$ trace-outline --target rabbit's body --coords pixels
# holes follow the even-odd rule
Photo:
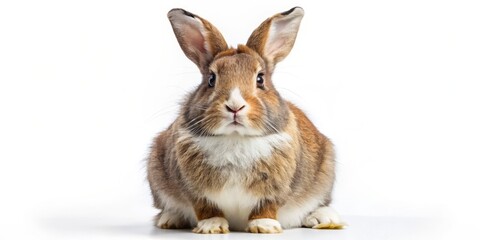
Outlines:
[[[212,136],[200,137],[190,134],[188,130],[180,128],[185,121],[181,116],[167,131],[161,133],[152,149],[149,165],[151,183],[156,183],[156,207],[163,209],[171,209],[183,215],[189,224],[194,224],[196,220],[193,207],[188,199],[191,195],[204,197],[213,202],[222,210],[232,229],[241,230],[246,229],[249,214],[260,201],[267,198],[273,199],[282,204],[278,211],[278,220],[284,228],[301,226],[302,220],[313,210],[330,202],[330,195],[334,177],[332,173],[334,167],[333,152],[330,141],[318,132],[309,132],[311,124],[297,108],[289,104],[299,115],[298,117],[291,111],[287,128],[284,132],[258,137],[244,137],[239,135],[227,136]],[[175,149],[167,147],[174,145]],[[316,166],[315,170],[309,167]]]
[[[282,227],[286,228],[303,226],[320,228],[341,226],[338,217],[329,206],[334,179],[334,156],[331,142],[315,128],[301,110],[281,98],[270,80],[274,64],[288,54],[293,43],[303,11],[297,7],[289,11],[270,18],[255,31],[246,46],[240,44],[237,49],[228,48],[218,31],[204,19],[183,10],[175,9],[168,14],[181,46],[187,56],[198,65],[203,75],[203,82],[184,102],[180,115],[171,126],[156,138],[148,162],[148,178],[156,207],[162,210],[156,220],[157,226],[167,228],[196,227],[194,231],[200,233],[226,232],[230,229],[254,232],[280,232]],[[292,21],[293,28],[286,30],[281,41],[286,47],[265,38],[264,34],[277,20],[280,24],[275,29],[282,34],[281,27]],[[267,50],[272,43],[274,48]]]

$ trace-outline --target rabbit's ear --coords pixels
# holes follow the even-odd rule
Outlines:
[[[274,67],[274,65],[284,59],[289,53],[293,47],[300,24],[301,21],[304,15],[303,9],[299,7],[295,7],[285,12],[279,13],[267,19],[256,29],[253,32],[248,40],[246,45],[256,51],[268,62],[269,66]]]
[[[228,49],[228,45],[219,31],[210,23],[204,19],[196,15],[182,9],[173,9],[169,11],[168,16],[177,39],[186,56],[198,66],[203,74],[208,70],[208,65],[218,53],[227,49]]]

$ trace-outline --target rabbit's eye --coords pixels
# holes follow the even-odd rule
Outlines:
[[[215,85],[216,77],[215,73],[211,73],[209,77],[208,84],[209,87],[214,87]]]
[[[263,89],[264,85],[264,77],[263,79],[264,74],[263,73],[259,73],[257,76],[256,83],[257,81],[257,87],[258,87]]]

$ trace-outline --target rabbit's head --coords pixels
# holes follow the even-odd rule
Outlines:
[[[172,9],[168,15],[178,41],[186,56],[198,66],[202,75],[202,82],[187,98],[182,109],[183,123],[185,128],[195,135],[207,136],[237,134],[245,136],[261,136],[279,132],[285,127],[289,116],[286,104],[274,87],[271,77],[276,64],[288,55],[294,44],[301,20],[303,16],[303,9],[296,7],[285,12],[274,15],[263,22],[251,35],[245,45],[240,45],[236,48],[229,48],[222,35],[211,23],[196,15],[181,9]]]

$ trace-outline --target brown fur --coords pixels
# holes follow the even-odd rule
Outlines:
[[[207,200],[202,198],[203,199],[198,199],[194,204],[193,206],[198,220],[209,219],[207,218],[218,217],[224,217],[224,216],[221,210],[219,209],[214,205]]]
[[[261,200],[249,215],[249,220],[264,218],[276,219],[278,209],[288,203],[301,204],[312,198],[324,199],[321,204],[327,206],[330,202],[334,179],[334,156],[333,147],[329,139],[320,133],[300,109],[283,99],[276,90],[271,78],[275,64],[288,55],[295,40],[296,31],[283,40],[284,45],[273,51],[265,52],[269,39],[269,28],[277,21],[287,24],[291,21],[298,25],[301,17],[288,15],[296,9],[275,15],[264,22],[253,32],[246,45],[240,45],[236,48],[228,48],[219,31],[207,21],[191,13],[182,10],[174,9],[168,14],[178,40],[187,57],[198,65],[203,77],[202,82],[197,89],[187,96],[179,116],[169,128],[158,135],[153,144],[148,161],[148,176],[155,207],[180,214],[185,209],[193,209],[197,221],[215,217],[224,217],[222,210],[212,202],[205,198],[206,193],[214,193],[222,191],[232,175],[236,174],[238,183],[245,187],[245,191]],[[251,127],[261,132],[261,136],[267,136],[281,132],[291,137],[289,144],[275,146],[270,155],[259,160],[246,171],[234,166],[216,166],[204,161],[211,156],[199,147],[198,137],[217,137],[216,131],[222,124],[225,105],[232,88],[238,88],[249,107],[245,118]],[[259,72],[264,73],[264,89],[257,89],[256,77]],[[216,77],[215,87],[209,87],[207,83],[211,73],[215,73]],[[200,20],[202,32],[189,24],[192,19]],[[190,40],[186,33],[195,34],[194,41]],[[184,217],[184,222],[176,225],[188,225],[188,217]],[[204,44],[194,42],[200,39]],[[246,135],[245,138],[256,137]]]
[[[261,203],[257,207],[253,209],[249,216],[249,220],[259,219],[264,218],[276,219],[277,215],[278,206],[275,201],[268,201],[268,200]]]

